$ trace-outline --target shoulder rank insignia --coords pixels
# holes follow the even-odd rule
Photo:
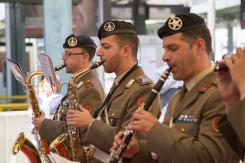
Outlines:
[[[147,84],[151,84],[152,83],[151,79],[146,76],[141,76],[137,78],[138,83],[142,86]]]
[[[88,80],[84,82],[83,83],[83,87],[88,88],[94,87],[93,83],[89,80]]]
[[[79,82],[76,86],[76,88],[80,88],[83,84],[83,81]]]
[[[128,88],[130,88],[132,84],[133,84],[135,80],[133,79],[131,79],[126,85],[125,87]]]
[[[215,132],[219,132],[218,126],[217,128],[219,122],[221,118],[221,116],[215,116],[212,120],[212,127]]]

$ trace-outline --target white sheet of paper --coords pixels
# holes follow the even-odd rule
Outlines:
[[[48,81],[49,81],[51,85],[55,85],[57,82],[57,81],[54,68],[53,65],[52,60],[50,56],[44,53],[40,53],[38,56],[39,61],[41,66],[41,69],[44,73],[45,77],[47,80]]]
[[[51,158],[52,163],[79,163],[81,162],[71,161],[69,160],[63,157],[62,157],[59,155],[51,152],[49,155],[50,160]]]

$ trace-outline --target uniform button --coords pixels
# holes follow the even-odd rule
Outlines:
[[[183,132],[184,134],[185,130],[184,127],[183,129],[182,127],[181,132]]]

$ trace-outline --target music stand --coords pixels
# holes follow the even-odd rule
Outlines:
[[[21,68],[18,62],[15,61],[8,58],[7,57],[6,61],[8,65],[9,65],[12,72],[15,77],[15,79],[21,83],[22,85],[26,86],[27,84],[26,82],[24,73],[23,73]]]

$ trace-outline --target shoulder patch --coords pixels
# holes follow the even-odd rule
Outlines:
[[[151,84],[152,83],[151,79],[146,76],[141,76],[136,79],[138,83],[142,86],[147,84]]]
[[[94,85],[91,80],[86,80],[88,81],[83,82],[82,86],[83,84],[83,87],[88,88],[94,87]]]

